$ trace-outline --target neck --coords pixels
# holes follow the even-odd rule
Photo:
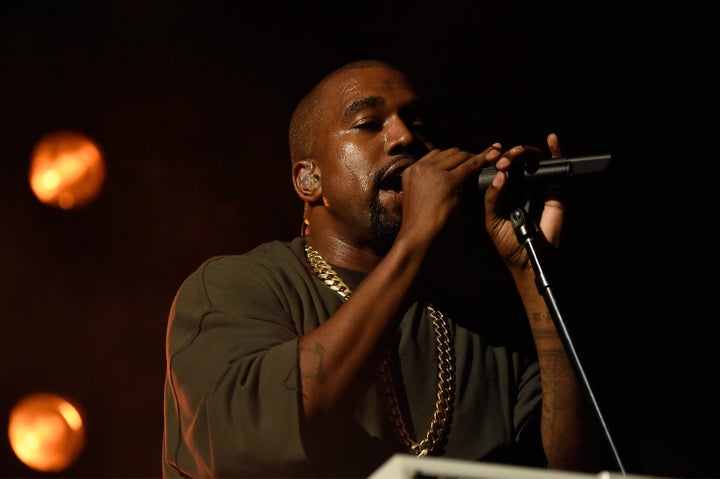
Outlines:
[[[377,252],[368,247],[361,247],[335,235],[330,235],[306,234],[305,241],[313,247],[324,259],[328,263],[337,266],[357,271],[366,272],[370,272],[375,268],[382,258]]]

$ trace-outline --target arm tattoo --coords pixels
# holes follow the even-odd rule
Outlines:
[[[325,353],[324,347],[318,343],[313,349],[303,348],[299,350],[299,355],[310,355],[314,357],[306,361],[306,364],[311,363],[316,364],[316,369],[313,373],[305,370],[301,371],[301,382],[314,379],[321,383],[325,380],[326,377],[323,371],[323,361]]]
[[[543,312],[535,312],[533,313],[532,314],[532,318],[536,323],[539,322],[543,321],[547,323],[551,321],[552,319],[549,313]]]

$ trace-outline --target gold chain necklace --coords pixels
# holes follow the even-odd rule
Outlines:
[[[403,420],[389,367],[390,351],[380,367],[380,373],[390,410],[390,420],[405,447],[418,456],[430,455],[436,452],[444,438],[452,418],[455,377],[454,360],[454,347],[447,326],[447,322],[443,314],[432,306],[428,304],[426,308],[432,320],[435,331],[438,350],[438,391],[433,418],[425,438],[418,442],[412,440],[406,428]],[[344,300],[349,298],[351,290],[323,258],[306,242],[305,247],[306,259],[315,275],[326,285]]]

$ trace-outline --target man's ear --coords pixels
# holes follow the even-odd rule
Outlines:
[[[293,164],[292,169],[294,187],[297,193],[303,201],[311,203],[318,201],[321,196],[321,185],[319,168],[316,168],[315,162],[309,158],[305,160],[300,160]]]

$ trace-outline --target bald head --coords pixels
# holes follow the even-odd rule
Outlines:
[[[397,68],[383,61],[372,59],[353,61],[336,69],[323,78],[297,105],[291,117],[289,128],[289,144],[291,160],[293,164],[300,160],[314,157],[318,134],[318,130],[325,106],[325,86],[345,72],[369,68],[381,68],[401,73]]]

